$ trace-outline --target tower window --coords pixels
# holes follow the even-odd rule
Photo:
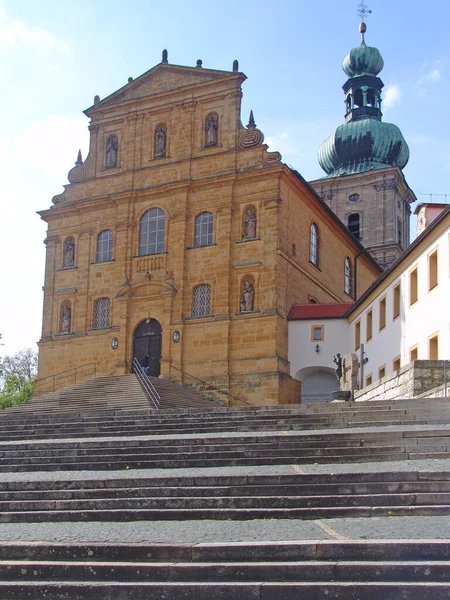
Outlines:
[[[375,106],[375,95],[373,90],[371,89],[369,89],[367,93],[367,105],[372,107]]]
[[[351,202],[355,202],[359,200],[360,199],[360,195],[356,193],[349,195],[348,200]]]
[[[349,257],[345,257],[344,270],[344,289],[345,293],[351,296],[352,292],[352,268],[351,261]]]
[[[319,233],[318,226],[314,223],[312,223],[310,229],[310,257],[309,259],[311,263],[317,267],[319,266]]]
[[[361,89],[359,89],[355,91],[354,96],[354,106],[357,108],[359,108],[363,106],[363,93]]]
[[[402,235],[402,223],[400,218],[397,218],[397,240],[399,245],[402,245],[403,236]]]
[[[360,217],[359,213],[353,213],[348,216],[348,228],[352,234],[352,235],[358,239],[360,239],[361,235],[360,234]]]

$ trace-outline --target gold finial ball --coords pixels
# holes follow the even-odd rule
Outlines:
[[[367,29],[366,23],[362,22],[359,27],[360,34],[361,33],[365,33]]]

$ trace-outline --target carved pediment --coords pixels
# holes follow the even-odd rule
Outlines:
[[[225,71],[219,71],[208,69],[189,67],[185,67],[161,63],[118,90],[114,93],[85,111],[88,116],[94,111],[106,107],[124,102],[149,96],[188,86],[222,78],[229,77],[232,73]]]
[[[117,299],[145,298],[157,296],[170,295],[176,294],[178,290],[174,285],[168,282],[155,280],[156,281],[147,281],[125,286],[120,290],[116,296]]]

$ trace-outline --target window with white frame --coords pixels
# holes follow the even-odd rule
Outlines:
[[[192,316],[206,316],[210,314],[211,287],[210,285],[206,284],[202,284],[194,287],[193,291],[192,302]]]
[[[110,325],[110,298],[101,298],[96,300],[94,306],[94,313],[93,328],[96,329],[108,328]]]
[[[319,231],[318,227],[316,223],[312,223],[310,227],[310,256],[309,261],[317,267],[319,266]]]
[[[344,292],[350,296],[352,295],[352,266],[351,261],[349,257],[345,257],[344,270]]]
[[[98,234],[97,239],[97,243],[96,262],[104,262],[112,260],[113,236],[113,232],[110,230],[104,230]]]
[[[200,246],[211,245],[213,242],[213,214],[209,212],[203,212],[195,218],[195,229],[194,246]]]
[[[156,254],[164,252],[165,220],[165,215],[163,210],[159,208],[154,208],[147,211],[142,217],[140,221],[139,244],[139,256],[145,255]]]

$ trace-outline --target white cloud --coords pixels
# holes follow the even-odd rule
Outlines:
[[[293,157],[293,156],[298,154],[297,148],[292,144],[291,135],[286,132],[281,132],[272,136],[268,136],[265,141],[269,147],[269,151],[277,151],[281,153],[284,161],[289,161],[289,157]]]
[[[441,61],[435,61],[432,66],[425,64],[422,69],[422,74],[417,82],[418,89],[418,93],[419,97],[423,97],[427,96],[428,92],[428,85],[438,83],[441,79],[441,71],[438,67]]]
[[[432,81],[439,81],[441,77],[441,74],[439,69],[435,68],[426,76],[427,80]]]
[[[32,27],[23,21],[10,19],[3,5],[0,4],[0,45],[9,47],[20,46],[29,48],[35,50],[39,50],[46,53],[57,51],[66,55],[69,51],[69,47],[67,43],[60,41],[47,30],[37,27]]]
[[[385,89],[384,95],[383,106],[384,110],[389,110],[400,104],[402,94],[400,86],[397,84],[388,84]]]

